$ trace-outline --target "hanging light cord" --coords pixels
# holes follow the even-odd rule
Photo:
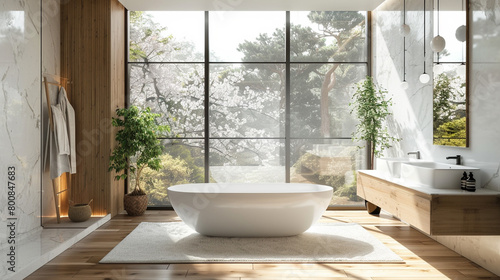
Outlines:
[[[404,40],[403,49],[404,47],[403,54],[403,64],[404,72],[403,81],[406,82],[406,39],[404,36]]]
[[[426,74],[426,60],[425,62],[426,54],[426,0],[424,0],[424,9],[423,13],[424,13],[423,17],[424,21],[424,72],[422,73]]]
[[[464,54],[464,45],[466,45],[462,43],[462,65],[465,65],[464,59],[465,61]],[[463,0],[462,3],[462,11],[464,11],[464,6],[465,0]],[[465,9],[466,20],[466,24],[467,24],[467,20],[468,16],[467,12]],[[464,41],[468,43],[465,44],[469,43],[466,41],[468,40]]]
[[[403,23],[406,24],[406,0],[402,0],[404,1],[404,8],[403,19]]]
[[[404,72],[403,81],[406,82],[406,36],[403,36],[403,43],[404,41],[403,48],[403,64]],[[406,24],[406,0],[403,0],[404,4],[404,10],[403,14],[404,24]]]
[[[440,0],[438,0],[437,7],[438,12],[437,15],[437,31],[439,37],[440,31]],[[440,53],[438,52],[436,53],[437,57],[437,63],[439,66],[440,62],[439,61],[440,57]]]
[[[439,37],[440,34],[440,0],[438,0],[437,3],[437,31]]]

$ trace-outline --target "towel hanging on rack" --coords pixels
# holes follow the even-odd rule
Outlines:
[[[62,175],[63,173],[68,172],[72,174],[76,173],[76,161],[75,126],[75,112],[68,100],[66,92],[64,88],[60,87],[57,98],[57,105],[49,105],[49,109],[51,113],[52,119],[49,118],[50,125],[53,129],[49,130],[47,143],[49,146],[48,152],[50,153],[49,162],[50,160],[50,175],[52,179],[54,179]]]
[[[72,174],[76,173],[76,143],[75,137],[76,139],[75,132],[75,112],[68,99],[66,91],[63,86],[62,88],[61,86],[58,96],[57,100],[63,114],[66,124],[67,131],[69,140],[70,154],[69,152],[70,162],[70,173]]]
[[[52,114],[53,118],[54,136],[57,155],[70,155],[70,144],[69,137],[66,120],[63,114],[60,104],[51,105]]]
[[[68,139],[67,134],[66,123],[62,117],[62,113],[60,110],[58,105],[52,105],[53,125],[53,130],[48,133],[48,138],[50,158],[49,157],[50,165],[50,175],[52,180],[62,175],[63,173],[71,171],[69,156],[69,154],[65,153],[65,145],[70,143],[69,142],[65,143],[63,141]],[[63,136],[66,132],[66,137]]]

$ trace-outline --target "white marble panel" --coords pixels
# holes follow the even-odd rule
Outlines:
[[[3,187],[0,191],[0,203],[1,207],[0,218],[1,223],[0,238],[1,247],[5,247],[10,231],[5,230],[7,222],[15,221],[15,233],[19,238],[40,229],[40,163],[40,133],[41,129],[40,112],[40,21],[40,0],[8,0],[0,2],[0,44],[1,48],[0,67],[0,73],[2,98],[0,98],[0,148],[2,152],[2,158],[0,164],[0,180]],[[7,207],[9,198],[7,188],[9,167],[15,167],[15,188],[10,191],[16,192],[11,197],[15,207],[11,213]],[[14,217],[18,220],[6,220]],[[3,256],[2,263],[6,263]]]
[[[436,146],[432,144],[432,84],[421,84],[418,79],[424,68],[423,50],[424,46],[423,17],[423,1],[406,0],[407,9],[406,20],[412,31],[406,38],[406,78],[410,87],[404,91],[400,86],[403,76],[403,36],[396,28],[402,24],[403,0],[386,0],[373,14],[374,73],[376,80],[387,89],[394,99],[394,114],[392,124],[388,126],[391,132],[404,140],[386,152],[386,157],[403,156],[409,151],[420,150],[423,159],[449,163],[445,158],[450,155],[462,154],[465,165],[481,168],[481,180],[483,187],[500,192],[500,150],[497,143],[500,138],[500,127],[495,125],[500,117],[500,94],[500,47],[500,36],[500,2],[492,0],[470,0],[473,18],[470,28],[473,47],[469,62],[470,70],[469,98],[470,104],[470,148],[460,148]],[[500,236],[482,237],[460,237],[441,237],[435,238],[440,242],[500,276]],[[426,13],[426,72],[432,75],[432,53],[430,46],[432,23],[432,12]],[[426,0],[428,11],[432,6],[432,0]]]
[[[375,77],[379,84],[388,90],[394,102],[393,115],[388,126],[391,132],[403,140],[387,151],[387,156],[398,157],[405,156],[408,151],[420,150],[424,154],[430,154],[424,151],[429,149],[426,144],[426,139],[432,136],[432,103],[431,84],[423,84],[419,83],[419,76],[424,72],[424,26],[423,1],[406,1],[406,13],[404,13],[402,0],[384,1],[374,14],[373,28],[374,68]],[[431,19],[430,12],[426,11],[427,22],[425,27],[426,33],[426,43],[431,37]],[[425,72],[429,73],[432,59],[432,54],[427,45],[425,58],[426,64]],[[401,29],[404,19],[410,28],[410,33],[405,37]],[[409,86],[406,90],[401,87],[405,73]],[[431,6],[431,1],[426,1],[427,11]]]

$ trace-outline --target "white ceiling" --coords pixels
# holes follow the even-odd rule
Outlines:
[[[385,0],[119,0],[128,10],[133,11],[226,11],[369,11],[373,10],[381,4]]]

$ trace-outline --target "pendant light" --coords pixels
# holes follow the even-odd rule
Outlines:
[[[466,26],[464,25],[460,25],[462,26],[458,27],[455,34],[458,41],[463,42],[467,41],[466,40]]]
[[[425,84],[429,82],[430,80],[430,75],[426,73],[425,68],[426,70],[426,14],[425,16],[426,10],[426,3],[425,5],[426,0],[424,0],[424,18],[423,16],[424,22],[424,70],[423,74],[421,74],[419,78],[420,82]]]
[[[431,42],[431,47],[434,52],[439,52],[443,51],[446,45],[446,43],[445,39],[441,36],[439,34],[439,29],[440,4],[440,0],[437,0],[437,31],[438,35],[433,38]]]
[[[455,35],[458,41],[463,42],[467,41],[466,40],[466,26],[464,25],[462,25],[457,28]],[[464,3],[462,0],[462,11],[464,11]]]
[[[403,25],[402,30],[403,28],[403,62],[403,81],[401,84],[401,88],[405,90],[408,89],[409,85],[407,81],[406,80],[406,37],[409,33],[410,32],[410,28],[406,23],[406,0],[403,0],[404,3],[403,8]]]
[[[408,36],[411,30],[410,26],[406,24],[406,0],[403,0],[404,4],[403,2],[403,19],[402,32],[404,36]]]

